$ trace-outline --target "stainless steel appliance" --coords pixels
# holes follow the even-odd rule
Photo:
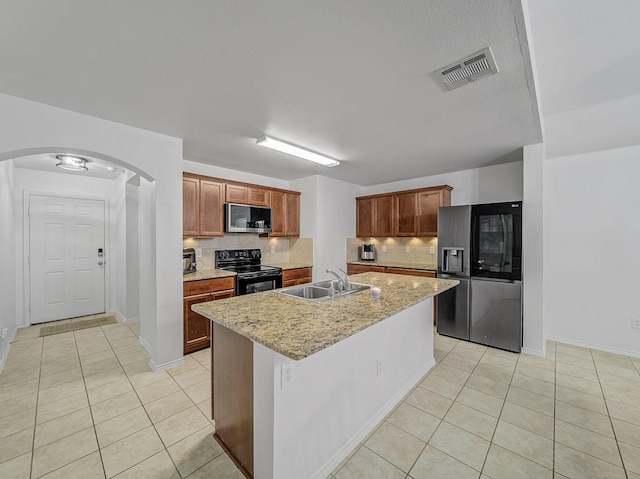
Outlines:
[[[236,282],[236,295],[241,295],[281,288],[282,286],[282,269],[277,267],[267,266],[261,265],[261,253],[260,249],[242,249],[238,250],[215,250],[215,267],[223,270],[233,271],[237,273]]]
[[[186,248],[188,249],[183,249],[183,274],[187,274],[192,273],[196,271],[196,258],[195,249],[191,248]]]
[[[225,232],[240,233],[254,233],[263,234],[271,232],[272,216],[272,212],[271,208],[230,203],[225,203]]]
[[[522,202],[492,203],[491,204],[443,207],[438,210],[438,240],[439,246],[438,277],[458,279],[460,286],[437,296],[437,331],[442,334],[520,353],[522,342],[521,270],[522,260]]]
[[[360,248],[360,259],[366,261],[374,261],[375,259],[375,248],[373,244],[362,244]]]

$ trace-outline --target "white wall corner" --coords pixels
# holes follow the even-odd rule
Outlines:
[[[149,367],[155,372],[157,372],[172,368],[184,364],[184,358],[179,359],[160,364],[156,364],[151,358],[149,361]]]
[[[544,148],[543,144],[525,146],[523,154],[523,348],[527,353],[544,356],[545,350],[545,328],[543,310],[544,241],[543,228],[543,182]]]
[[[17,330],[17,326],[13,326],[13,328],[9,329],[7,336],[3,339],[0,339],[0,374],[3,370],[10,350],[11,343],[14,341]]]

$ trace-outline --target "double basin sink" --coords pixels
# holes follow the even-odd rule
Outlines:
[[[348,289],[339,291],[332,287],[332,281],[323,281],[304,285],[291,287],[279,290],[278,293],[289,296],[316,302],[321,302],[339,298],[363,291],[370,289],[371,285],[358,283],[349,283]]]

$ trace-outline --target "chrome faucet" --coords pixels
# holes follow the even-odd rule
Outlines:
[[[348,291],[351,290],[351,281],[349,276],[347,272],[342,269],[339,268],[339,272],[340,271],[345,274],[343,281],[344,285],[344,289]]]
[[[339,292],[340,292],[344,291],[345,287],[345,283],[343,278],[338,275],[335,271],[327,269],[326,272],[331,274],[337,278],[339,287]]]

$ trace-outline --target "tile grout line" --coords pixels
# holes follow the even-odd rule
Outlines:
[[[589,348],[589,352],[594,362],[594,367],[596,375],[603,396],[603,400],[607,413],[614,437],[615,442],[618,453],[622,467],[626,477],[628,477],[628,473],[626,465],[621,452],[619,443],[609,408],[602,384],[600,380],[600,374],[597,367],[595,360],[593,356],[593,351]]]

